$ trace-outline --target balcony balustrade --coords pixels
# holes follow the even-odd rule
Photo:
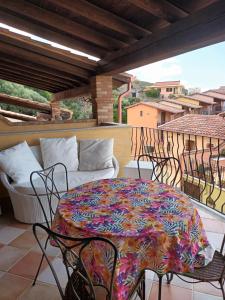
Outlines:
[[[195,200],[225,215],[225,140],[217,138],[176,132],[175,131],[171,132],[162,130],[143,127],[133,127],[131,141],[131,154],[133,159],[137,160],[138,156],[142,154],[149,154],[158,157],[166,157],[171,156],[176,158],[179,160],[181,167],[181,171],[178,177],[176,185],[179,188]],[[169,184],[169,175],[164,174],[161,181]],[[173,171],[173,165],[168,165],[165,172],[169,174]]]

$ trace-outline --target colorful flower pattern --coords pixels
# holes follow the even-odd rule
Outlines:
[[[54,231],[76,237],[81,236],[100,236],[108,238],[117,246],[119,257],[117,262],[114,286],[114,299],[123,300],[128,299],[128,296],[142,269],[152,269],[163,275],[168,271],[184,272],[191,271],[198,262],[199,252],[203,250],[209,245],[198,213],[187,196],[181,192],[167,185],[147,180],[123,178],[101,180],[85,184],[70,191],[63,196],[58,207],[58,211],[53,226]],[[106,283],[109,275],[110,267],[108,250],[93,244],[94,259],[87,253],[86,262],[93,278],[98,282]]]

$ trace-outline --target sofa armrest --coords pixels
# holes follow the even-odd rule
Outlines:
[[[113,178],[116,178],[118,176],[119,170],[119,163],[115,156],[113,156],[112,161],[114,169],[114,173]]]
[[[2,183],[6,189],[10,191],[15,192],[15,191],[14,187],[10,184],[9,179],[9,178],[6,173],[2,172],[0,172],[0,178]]]

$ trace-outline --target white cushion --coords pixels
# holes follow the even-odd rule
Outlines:
[[[38,171],[42,169],[42,168],[32,152],[29,146],[28,146],[27,142],[24,141],[24,142],[0,152],[0,168],[10,177],[11,177],[14,182],[17,183],[29,182],[30,180],[30,174],[34,171]]]
[[[112,160],[113,154],[113,139],[97,139],[93,140],[81,140],[79,141],[80,145],[79,158],[79,170],[82,171],[100,170],[110,168],[114,167],[113,166]]]
[[[93,171],[84,171],[68,172],[68,181],[69,189],[71,189],[75,187],[83,184],[89,182],[101,179],[108,179],[113,177],[114,173],[114,168],[108,168],[108,169]],[[34,192],[31,185],[29,181],[28,182],[20,184],[13,184],[13,186],[16,190],[18,192],[24,194],[34,195]],[[61,172],[59,173],[55,173],[54,181],[59,192],[64,192],[65,190],[65,173]],[[43,183],[40,178],[39,178],[34,181],[34,184],[36,188],[38,193],[42,194],[46,193],[44,188]]]
[[[43,162],[44,164],[44,169],[48,168],[57,163],[63,163],[66,167],[68,171],[77,171],[79,162],[78,159],[77,143],[75,135],[74,137],[68,138],[41,138],[40,141]],[[58,170],[55,171],[58,172]]]

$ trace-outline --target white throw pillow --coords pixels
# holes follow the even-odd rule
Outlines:
[[[79,143],[80,147],[79,148],[79,170],[82,171],[86,171],[99,170],[113,167],[112,159],[113,155],[113,139],[97,139],[95,140],[80,140]]]
[[[57,163],[63,163],[66,167],[68,172],[69,171],[77,171],[79,162],[78,159],[78,154],[76,137],[74,136],[70,138],[42,138],[40,139],[40,143],[42,155],[44,166],[44,168],[47,168]],[[58,168],[54,170],[56,171],[54,172],[60,172],[62,168]]]
[[[40,171],[42,168],[32,152],[26,141],[24,141],[24,142],[7,149],[0,152],[0,168],[16,183],[20,183],[29,182],[30,180],[30,174],[34,171]]]

